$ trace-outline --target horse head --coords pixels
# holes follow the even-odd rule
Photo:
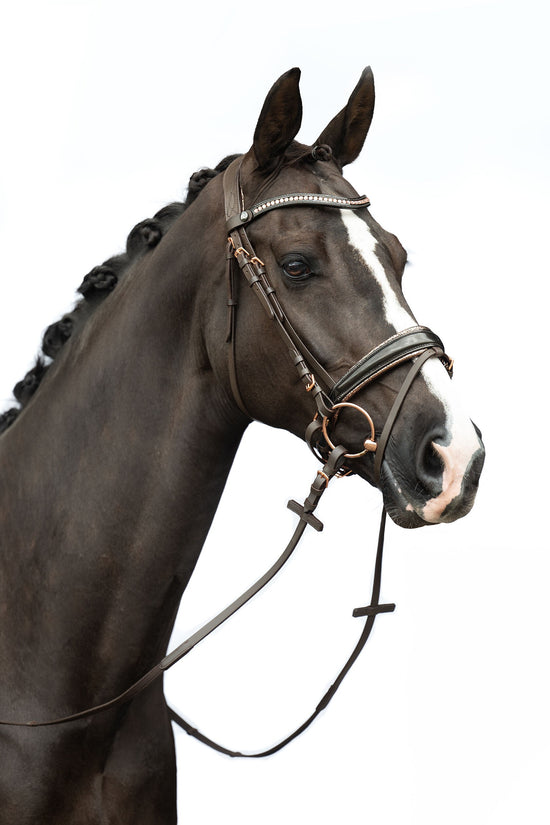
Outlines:
[[[381,227],[341,171],[359,156],[373,116],[374,82],[370,67],[364,71],[345,108],[332,120],[312,146],[296,142],[302,114],[298,68],[287,72],[274,84],[263,105],[250,151],[234,160],[225,174],[226,220],[233,252],[248,279],[229,279],[229,334],[234,355],[220,359],[220,346],[212,345],[214,367],[227,394],[245,415],[302,436],[313,415],[324,424],[325,442],[343,444],[348,448],[346,468],[381,488],[388,513],[402,527],[454,521],[472,508],[485,453],[478,429],[463,412],[449,376],[450,361],[440,348],[422,365],[393,424],[380,467],[376,466],[375,446],[417,351],[403,355],[402,343],[427,335],[419,326],[402,292],[402,278],[407,256],[397,237]],[[359,367],[396,344],[398,354],[365,378]],[[306,353],[296,374],[295,368],[302,346]],[[318,390],[317,410],[312,395],[303,390]],[[351,379],[351,392],[344,391]]]

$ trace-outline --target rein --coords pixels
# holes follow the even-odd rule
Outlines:
[[[427,327],[417,326],[395,334],[363,357],[341,379],[335,380],[318,361],[289,321],[270,281],[263,262],[256,256],[245,229],[250,222],[275,209],[296,206],[348,209],[358,209],[371,205],[367,197],[348,198],[312,193],[293,193],[262,201],[245,210],[240,182],[240,159],[235,159],[224,173],[225,216],[228,235],[227,254],[228,311],[229,377],[234,399],[243,413],[251,418],[240,393],[237,375],[235,349],[237,299],[235,261],[268,317],[273,321],[288,350],[290,358],[316,406],[316,414],[306,430],[306,441],[323,466],[317,473],[305,502],[288,501],[288,508],[300,518],[287,547],[269,570],[239,597],[170,653],[121,694],[108,701],[69,715],[44,721],[19,722],[0,720],[0,725],[16,727],[44,727],[70,723],[114,709],[128,703],[159,678],[266,586],[282,568],[294,551],[308,525],[321,532],[324,524],[313,514],[332,477],[351,473],[346,463],[369,452],[374,453],[374,478],[378,486],[384,453],[393,426],[408,392],[424,363],[431,357],[438,356],[452,376],[452,362],[445,353],[441,339]],[[380,596],[386,512],[383,507],[379,533],[371,597],[368,606],[354,609],[353,616],[367,618],[362,633],[348,660],[309,718],[289,736],[269,749],[255,753],[232,751],[206,737],[169,707],[169,717],[189,734],[218,751],[232,757],[258,758],[276,753],[307,729],[331,700],[367,642],[378,614],[394,612],[395,604],[380,604]],[[412,365],[393,404],[380,436],[376,442],[374,424],[368,412],[349,400],[361,389],[395,367],[412,359]],[[366,418],[369,432],[360,452],[350,453],[345,446],[332,444],[328,430],[344,408],[353,408]]]

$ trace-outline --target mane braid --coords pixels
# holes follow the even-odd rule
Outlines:
[[[173,223],[199,195],[210,180],[225,170],[238,155],[230,155],[223,159],[214,169],[204,168],[194,173],[190,178],[185,201],[171,203],[159,210],[152,218],[141,221],[130,232],[127,239],[125,252],[110,258],[87,273],[77,290],[82,296],[72,311],[64,315],[61,319],[47,327],[42,339],[41,352],[24,378],[14,386],[13,395],[19,406],[12,407],[0,415],[0,435],[11,426],[23,408],[34,395],[49,367],[71,335],[83,325],[97,307],[112,291],[136,261],[156,246]]]

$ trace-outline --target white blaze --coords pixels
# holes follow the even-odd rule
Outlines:
[[[420,510],[411,503],[406,508],[416,511],[427,522],[438,522],[447,506],[461,493],[464,476],[475,454],[480,448],[479,439],[471,421],[464,413],[454,388],[444,367],[438,359],[432,358],[424,364],[421,371],[429,389],[442,405],[445,412],[445,425],[448,438],[447,446],[432,443],[443,464],[442,491],[438,496],[428,500]],[[382,291],[384,315],[388,323],[398,332],[417,324],[411,313],[401,305],[382,264],[376,253],[377,240],[371,233],[368,225],[350,210],[342,210],[340,214],[346,228],[350,243],[363,260]]]
[[[376,253],[377,241],[371,233],[367,224],[350,210],[341,210],[341,216],[347,231],[350,242],[362,258],[382,290],[383,300],[383,307],[386,320],[393,326],[396,332],[401,331],[416,324],[415,318],[399,302],[394,289],[391,286],[384,268]]]

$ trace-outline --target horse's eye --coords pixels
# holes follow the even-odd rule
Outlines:
[[[285,274],[292,280],[304,280],[310,277],[313,273],[309,265],[305,260],[298,258],[290,258],[283,262],[282,267]]]

